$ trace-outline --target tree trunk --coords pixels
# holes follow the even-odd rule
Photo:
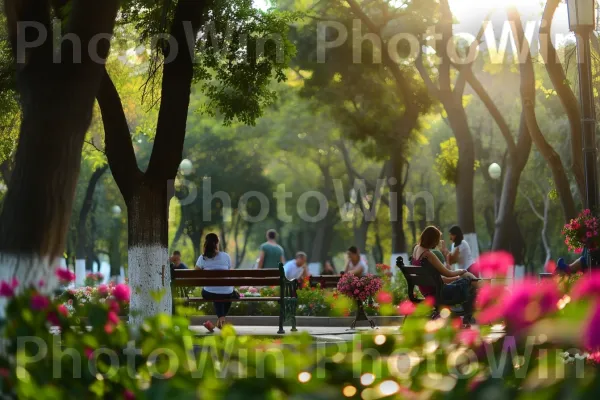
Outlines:
[[[17,74],[18,88],[22,105],[22,118],[13,174],[4,200],[0,221],[0,281],[18,278],[22,288],[37,284],[41,280],[45,280],[44,291],[52,291],[57,283],[54,271],[58,259],[65,250],[65,243],[79,171],[84,137],[91,120],[94,100],[102,74],[103,65],[91,59],[89,52],[83,50],[80,64],[65,56],[62,63],[53,63],[53,41],[54,33],[50,27],[50,14],[47,2],[32,2],[6,1],[7,28],[13,49],[16,53],[18,25],[21,21],[37,21],[50,30],[43,44],[27,52],[27,62],[21,61]],[[103,33],[112,34],[118,6],[116,1],[85,2],[73,0],[69,20],[65,25],[64,34],[71,33],[82,41],[81,49],[87,49],[92,39]],[[109,41],[99,40],[96,54],[103,58],[108,54]],[[72,50],[71,41],[64,40],[60,48],[67,56]],[[5,299],[1,299],[0,316],[4,314]]]
[[[364,220],[364,216],[360,222],[360,224],[354,226],[353,230],[354,236],[354,245],[358,247],[362,251],[366,251],[368,230],[370,223]]]
[[[87,187],[82,206],[81,206],[77,228],[76,260],[76,274],[80,274],[82,272],[81,267],[78,271],[77,265],[86,264],[85,270],[91,271],[91,264],[93,260],[89,262],[85,262],[86,257],[89,253],[89,238],[87,226],[87,222],[88,216],[92,208],[95,189],[101,178],[108,168],[108,164],[104,166],[97,168],[92,174]],[[77,283],[82,284],[85,277],[76,276]]]
[[[130,322],[138,325],[145,317],[161,313],[170,313],[172,309],[172,299],[167,290],[170,286],[170,274],[168,248],[168,193],[166,185],[162,182],[154,182],[144,179],[133,188],[133,196],[127,200],[128,222],[128,275],[132,293],[130,307],[131,311]],[[158,303],[153,297],[152,292],[162,291],[163,295]]]
[[[513,23],[514,34],[517,39],[517,46],[522,53],[521,48],[526,46],[527,56],[525,62],[519,63],[521,78],[521,92],[523,111],[529,132],[532,140],[546,161],[551,170],[555,186],[557,192],[563,209],[564,219],[567,222],[576,217],[576,208],[572,193],[571,194],[570,184],[560,157],[553,147],[547,142],[538,124],[535,109],[536,94],[535,83],[535,74],[532,61],[527,42],[524,38],[523,28],[518,11],[514,8],[510,8],[508,14],[510,19]]]
[[[532,142],[527,123],[523,113],[521,119],[521,124],[518,142],[515,150],[505,163],[504,182],[497,214],[496,219],[496,226],[493,243],[492,247],[494,251],[503,250],[509,251],[511,239],[514,235],[510,227],[514,225],[511,221],[514,217],[514,213],[515,205],[521,174],[527,163],[531,150]]]
[[[391,176],[389,182],[390,193],[395,195],[390,195],[390,204],[392,235],[392,254],[406,253],[407,248],[406,243],[406,239],[404,231],[404,227],[403,204],[405,179],[404,178],[404,171],[405,161],[399,149],[396,149],[391,156]]]

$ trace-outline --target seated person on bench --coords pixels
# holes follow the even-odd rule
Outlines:
[[[585,271],[587,268],[587,252],[589,251],[585,247],[580,257],[572,263],[568,265],[563,258],[558,259],[556,273],[565,273],[567,274],[576,273],[580,271]]]
[[[231,261],[230,257],[227,253],[219,251],[219,239],[216,234],[211,233],[206,236],[204,246],[203,253],[198,259],[196,266],[197,269],[213,270],[227,270],[231,269]],[[204,287],[202,291],[202,298],[209,300],[222,300],[235,298],[234,287],[229,286],[225,287]],[[226,322],[226,318],[231,307],[232,302],[213,302],[215,311],[218,318],[216,325],[220,330]]]
[[[299,280],[308,276],[308,272],[307,257],[306,253],[302,252],[297,252],[295,258],[295,259],[288,261],[284,266],[285,275],[288,280]]]
[[[445,267],[437,256],[431,251],[439,245],[441,238],[441,232],[435,227],[429,226],[422,232],[419,243],[415,248],[413,252],[412,261],[412,266],[421,266],[424,258],[440,273],[442,280],[445,284],[442,293],[443,299],[457,299],[457,303],[463,303],[465,312],[465,320],[468,324],[472,319],[472,304],[474,297],[467,299],[460,299],[460,293],[464,293],[463,286],[468,285],[476,288],[478,285],[478,279],[472,274],[464,269],[453,271]],[[435,288],[431,287],[419,287],[419,289],[424,296],[431,296],[435,295]]]

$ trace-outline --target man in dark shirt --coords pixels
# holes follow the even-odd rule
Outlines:
[[[176,250],[172,252],[171,261],[171,269],[188,269],[187,265],[182,262],[181,261],[181,255],[180,251]]]

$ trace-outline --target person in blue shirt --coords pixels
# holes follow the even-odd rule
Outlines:
[[[172,255],[170,260],[171,262],[171,268],[174,269],[188,269],[187,265],[181,261],[181,255],[180,251],[176,250],[172,252]]]
[[[567,264],[563,258],[558,259],[557,264],[557,272],[566,273],[573,273],[583,271],[587,268],[587,258],[588,252],[587,248],[584,248],[581,257],[571,264]]]

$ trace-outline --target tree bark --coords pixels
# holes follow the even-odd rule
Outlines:
[[[20,289],[45,279],[44,291],[54,290],[56,282],[54,271],[58,257],[65,251],[66,239],[80,165],[84,136],[91,120],[94,99],[101,77],[103,66],[91,58],[88,51],[81,52],[81,62],[74,63],[71,41],[63,41],[60,49],[64,58],[61,63],[53,63],[53,36],[48,2],[7,0],[5,4],[9,37],[15,54],[17,47],[17,24],[22,21],[40,22],[48,31],[47,39],[42,45],[28,50],[18,66],[17,82],[22,108],[22,118],[14,168],[0,216],[0,280],[9,280],[14,277],[21,281]],[[71,14],[63,30],[64,34],[71,33],[81,40],[83,49],[88,49],[91,39],[99,34],[112,34],[118,6],[117,1],[86,2],[75,0],[71,3]],[[109,48],[109,40],[100,40],[96,56],[106,58]],[[39,33],[29,30],[25,34],[27,40],[36,39]],[[0,314],[4,313],[4,298]]]
[[[79,220],[77,226],[77,234],[76,257],[77,259],[81,259],[85,258],[88,241],[87,222],[88,216],[92,208],[95,189],[102,176],[108,170],[108,165],[105,165],[96,169],[93,173],[89,181],[79,215]]]
[[[566,75],[551,39],[551,32],[553,19],[560,0],[547,0],[543,14],[539,32],[540,42],[540,52],[543,58],[546,69],[558,96],[569,122],[571,142],[571,169],[576,181],[581,200],[585,198],[585,180],[583,162],[583,153],[581,115],[578,101],[573,91],[569,85]]]
[[[562,207],[565,221],[567,222],[576,217],[576,208],[572,193],[571,194],[570,184],[560,157],[553,147],[547,142],[538,124],[535,109],[536,96],[535,87],[535,75],[528,43],[524,36],[523,28],[518,11],[513,6],[508,11],[509,19],[513,22],[512,24],[518,47],[522,55],[522,49],[527,50],[525,62],[518,63],[521,75],[521,93],[524,117],[532,140],[546,161],[552,172],[554,182]]]
[[[147,170],[144,174],[139,170],[131,142],[127,123],[119,96],[109,76],[105,73],[98,96],[98,100],[105,125],[106,152],[113,175],[128,207],[129,223],[129,262],[128,267],[129,283],[132,287],[131,308],[131,321],[136,324],[142,321],[144,317],[153,316],[160,312],[171,313],[170,274],[168,258],[168,206],[174,191],[173,184],[182,155],[193,74],[194,41],[202,23],[206,11],[212,2],[208,0],[180,0],[176,7],[170,33],[178,47],[167,45],[166,56],[172,51],[177,52],[172,60],[163,67],[161,98],[154,144]],[[154,292],[163,292],[160,302],[155,302],[150,294]]]

